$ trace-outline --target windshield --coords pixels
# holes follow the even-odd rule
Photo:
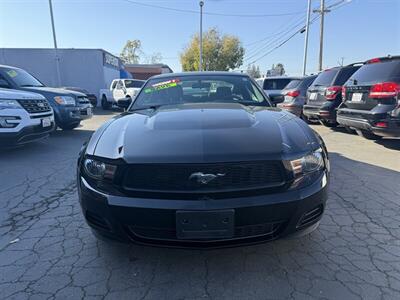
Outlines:
[[[141,88],[145,82],[146,81],[136,80],[125,80],[125,84],[126,88]]]
[[[17,86],[22,87],[40,87],[44,86],[43,84],[30,74],[27,72],[21,69],[17,69],[5,68],[7,69],[3,69],[5,73]]]
[[[131,106],[131,110],[144,108],[152,106],[191,103],[208,103],[212,102],[219,103],[238,103],[250,105],[258,105],[269,106],[269,102],[265,98],[257,86],[249,78],[244,76],[218,75],[195,75],[191,76],[180,76],[164,78],[150,79],[136,98],[135,103]]]
[[[289,84],[288,83],[285,87],[285,89],[293,89],[298,87],[302,81],[301,79],[297,79],[290,81]]]
[[[281,90],[285,88],[287,84],[292,80],[288,78],[284,78],[282,79],[265,79],[263,89],[266,90]]]

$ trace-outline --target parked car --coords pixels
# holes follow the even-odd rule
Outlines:
[[[18,146],[47,137],[54,127],[54,118],[53,111],[46,99],[40,94],[0,88],[0,148]]]
[[[298,79],[294,79],[281,91],[284,96],[284,101],[276,105],[279,107],[286,110],[307,121],[302,112],[303,106],[306,102],[307,90],[314,80],[316,79],[317,75],[313,75]]]
[[[308,89],[306,103],[303,107],[303,113],[306,118],[317,120],[322,124],[328,127],[336,127],[338,124],[336,118],[336,110],[342,101],[342,86],[354,72],[360,68],[361,64],[359,63],[328,69],[321,72]]]
[[[64,130],[70,130],[78,126],[83,119],[92,118],[92,107],[88,99],[84,94],[72,91],[67,91],[60,88],[47,87],[37,79],[26,71],[15,67],[0,65],[0,87],[5,88],[38,93],[45,97],[53,109],[56,125]]]
[[[256,82],[262,87],[264,91],[270,99],[273,104],[275,105],[284,101],[284,95],[282,94],[282,90],[293,80],[297,80],[301,78],[299,77],[277,76],[273,76],[275,77],[267,77],[256,79]]]
[[[116,79],[112,81],[109,89],[101,89],[99,93],[101,101],[102,108],[106,110],[111,108],[113,104],[118,105],[119,100],[131,102],[135,97],[138,92],[139,92],[145,81],[141,80],[133,79]],[[125,103],[122,105],[125,106]]]
[[[232,72],[191,72],[159,75],[149,79],[126,112],[109,120],[93,134],[89,142],[82,148],[78,163],[77,178],[80,202],[85,219],[97,236],[146,244],[183,247],[219,247],[268,241],[291,234],[299,235],[308,233],[317,227],[325,207],[329,182],[329,165],[327,152],[322,138],[304,122],[286,111],[273,108],[259,86],[248,75]]]
[[[359,135],[369,139],[378,139],[382,137],[400,137],[400,56],[387,56],[389,57],[375,58],[368,61],[357,71],[353,74],[343,87],[343,102],[339,108],[338,113],[338,120],[339,124],[356,130]]]
[[[85,94],[91,104],[93,108],[97,107],[97,97],[96,95],[91,93],[87,90],[83,88],[75,87],[64,87],[62,88],[67,90],[74,91],[84,94]]]

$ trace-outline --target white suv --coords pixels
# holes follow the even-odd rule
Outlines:
[[[0,148],[16,146],[47,137],[54,129],[54,116],[53,111],[46,98],[39,94],[14,90],[0,88]]]

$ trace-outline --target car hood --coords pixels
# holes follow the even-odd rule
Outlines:
[[[152,109],[123,114],[107,122],[93,135],[87,147],[86,154],[113,159],[122,159],[129,163],[181,163],[188,162],[192,163],[281,159],[298,157],[320,146],[313,131],[300,119],[279,109],[256,106],[250,107],[237,104],[183,104],[185,105],[164,106],[156,110]]]
[[[79,92],[67,90],[60,88],[47,87],[43,86],[45,87],[24,87],[23,90],[35,92],[40,93],[51,94],[55,96],[70,96],[72,95],[76,97],[83,97],[86,95],[84,94]]]
[[[31,100],[32,99],[36,99],[40,100],[45,99],[42,95],[36,93],[21,91],[20,90],[6,89],[0,88],[0,99],[22,100],[27,100],[27,99]]]

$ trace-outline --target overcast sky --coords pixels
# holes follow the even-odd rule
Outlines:
[[[164,58],[163,62],[169,64],[175,72],[180,70],[179,54],[194,33],[198,31],[199,23],[199,15],[191,12],[198,10],[198,0],[70,0],[53,0],[58,46],[62,48],[101,48],[118,55],[127,39],[141,39],[145,54],[160,52]],[[224,15],[204,15],[204,29],[216,26],[222,33],[238,35],[246,49],[245,64],[255,61],[264,73],[274,63],[283,62],[288,73],[294,75],[301,74],[303,54],[304,34],[297,34],[284,45],[268,54],[275,47],[301,27],[306,13],[307,0],[205,0],[204,11]],[[354,0],[349,3],[344,2],[332,7],[332,11],[325,16],[324,67],[336,66],[343,56],[345,64],[387,54],[400,54],[400,0]],[[53,47],[48,0],[0,0],[0,47],[48,48]],[[310,32],[310,40],[308,72],[313,72],[317,69],[319,34],[319,19],[312,24]],[[342,0],[326,0],[328,7]],[[140,5],[136,2],[165,7],[161,8]],[[312,0],[313,7],[319,6],[319,0]]]

